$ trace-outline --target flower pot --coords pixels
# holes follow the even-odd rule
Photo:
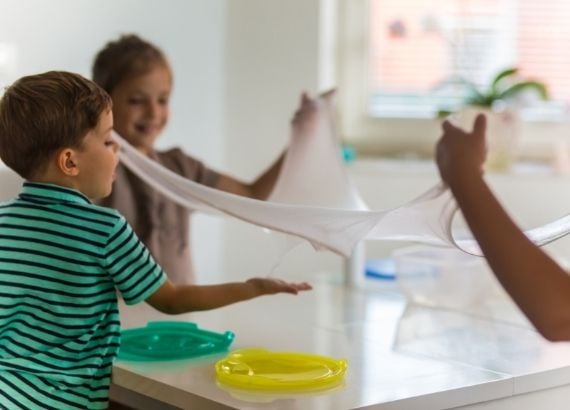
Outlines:
[[[509,170],[516,160],[518,152],[520,129],[520,118],[517,110],[510,108],[499,110],[483,107],[470,106],[462,109],[459,114],[459,124],[467,130],[472,130],[475,117],[480,113],[485,114],[487,119],[487,149],[488,147],[487,159],[484,165],[485,169],[489,171],[505,172]]]

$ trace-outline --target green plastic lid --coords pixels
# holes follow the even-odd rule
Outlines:
[[[232,342],[235,336],[233,332],[218,333],[198,328],[197,324],[191,322],[171,321],[151,321],[144,327],[122,330],[121,335],[121,346],[117,359],[133,361],[161,361],[193,358],[226,351]]]

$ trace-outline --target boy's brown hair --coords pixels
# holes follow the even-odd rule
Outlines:
[[[155,67],[160,65],[170,69],[167,59],[161,50],[154,45],[133,34],[122,35],[118,40],[109,42],[105,46],[96,56],[92,68],[92,76],[93,80],[110,94],[111,94],[116,86],[126,79],[147,73]]]
[[[4,163],[25,179],[29,179],[42,172],[51,156],[60,149],[68,147],[79,147],[87,133],[98,125],[101,114],[112,107],[111,98],[100,86],[78,74],[61,71],[51,71],[45,73],[23,77],[7,88],[0,101],[0,157]]]

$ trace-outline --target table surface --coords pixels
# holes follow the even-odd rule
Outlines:
[[[181,408],[192,408],[192,404],[201,403],[199,408],[274,409],[318,409],[337,410],[366,408],[371,409],[443,409],[500,399],[570,384],[570,343],[550,343],[541,338],[507,299],[497,299],[463,311],[412,305],[395,289],[371,285],[361,288],[346,287],[325,274],[314,274],[310,278],[316,289],[296,296],[286,295],[267,296],[211,311],[172,316],[163,315],[144,303],[134,306],[121,306],[123,328],[143,326],[150,320],[178,320],[196,322],[201,328],[221,332],[231,330],[237,335],[230,349],[260,347],[271,350],[305,352],[347,359],[349,363],[344,385],[333,390],[309,394],[286,394],[274,395],[231,391],[216,384],[214,364],[226,354],[174,362],[144,363],[117,361],[114,368],[114,383],[123,388]]]

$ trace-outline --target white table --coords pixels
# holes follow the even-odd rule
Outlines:
[[[149,320],[184,320],[197,322],[201,328],[222,332],[228,329],[236,333],[236,339],[230,348],[259,347],[280,351],[300,351],[348,359],[349,365],[344,387],[314,395],[293,394],[278,396],[232,394],[216,385],[214,363],[224,355],[171,363],[138,364],[118,361],[115,365],[112,397],[119,397],[140,408],[251,409],[343,410],[348,409],[444,409],[464,406],[468,409],[504,409],[567,408],[570,387],[570,343],[550,343],[544,340],[522,320],[492,322],[486,319],[479,319],[454,311],[443,311],[424,308],[406,308],[406,301],[396,290],[356,289],[332,283],[326,275],[311,276],[315,290],[295,297],[287,295],[268,296],[216,310],[172,317],[158,313],[145,304],[129,307],[121,306],[123,328],[142,326]]]

